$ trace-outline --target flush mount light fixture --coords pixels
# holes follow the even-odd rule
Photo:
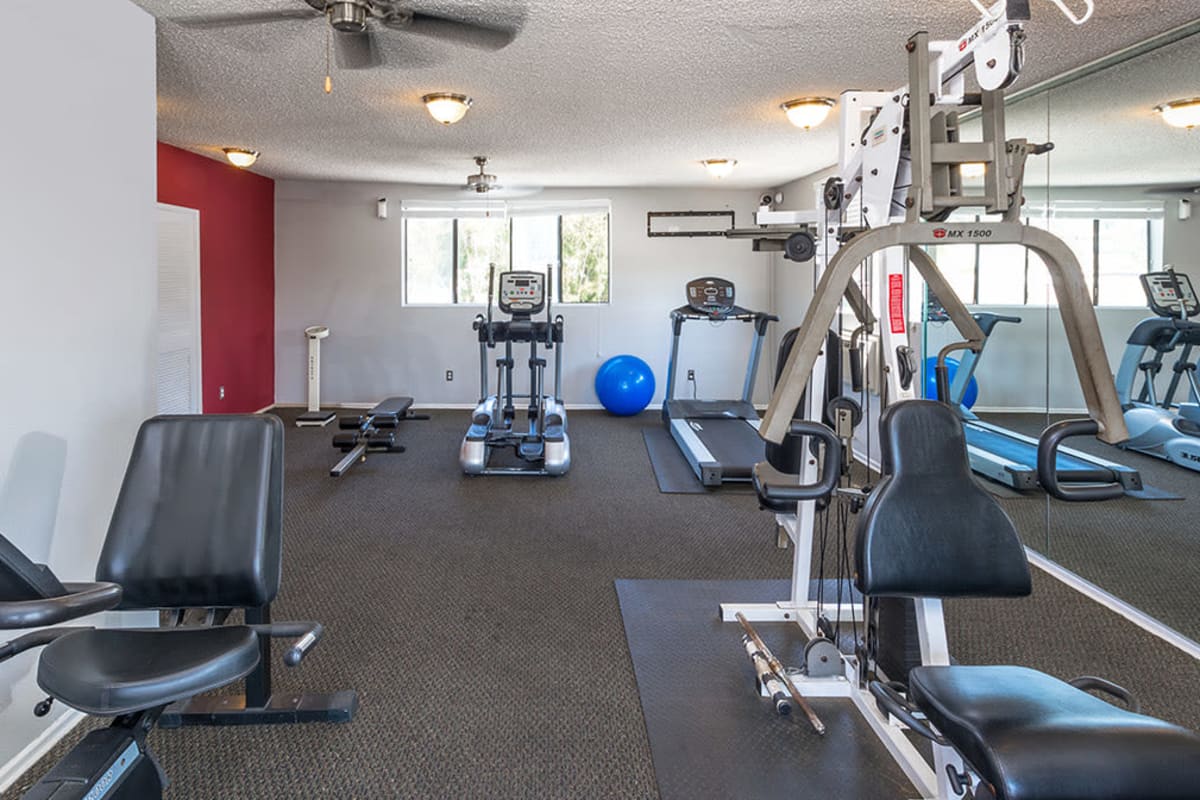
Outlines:
[[[962,177],[968,179],[975,179],[985,177],[987,170],[987,164],[983,162],[967,162],[959,164],[959,170]]]
[[[422,100],[432,118],[438,122],[447,125],[460,121],[471,107],[473,99],[461,94],[441,92],[423,95]]]
[[[719,179],[726,177],[730,174],[738,162],[734,159],[706,159],[701,162],[712,177]]]
[[[230,163],[239,168],[247,168],[253,165],[259,156],[259,152],[242,148],[227,147],[222,149]]]
[[[809,130],[825,121],[836,102],[832,99],[823,97],[804,97],[783,103],[780,107],[786,113],[789,120],[795,126],[805,130]]]
[[[1200,96],[1186,99],[1171,101],[1155,107],[1155,111],[1160,113],[1165,122],[1174,127],[1190,129],[1200,126]]]

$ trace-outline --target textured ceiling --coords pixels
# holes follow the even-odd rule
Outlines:
[[[334,94],[323,94],[325,28],[322,19],[220,29],[184,28],[166,18],[304,7],[303,0],[136,0],[159,19],[159,137],[173,144],[209,154],[228,144],[261,150],[256,172],[274,177],[458,184],[472,168],[471,155],[488,154],[503,184],[558,186],[708,185],[711,181],[697,162],[710,157],[737,158],[740,165],[725,184],[753,188],[776,185],[826,166],[836,155],[833,123],[807,135],[787,124],[778,103],[808,93],[835,96],[846,87],[892,88],[904,82],[903,39],[920,28],[949,39],[967,29],[975,14],[967,0],[939,0],[936,17],[926,0],[757,0],[709,0],[687,3],[669,0],[414,0],[414,8],[458,17],[502,22],[522,17],[524,26],[513,44],[498,52],[482,51],[396,33],[389,66],[369,71],[334,71]],[[1047,0],[1035,0],[1023,86],[1047,78],[1195,18],[1195,0],[1097,0],[1096,18],[1080,29],[1068,24]],[[429,91],[459,91],[477,101],[465,120],[449,128],[432,123],[418,100]]]
[[[1163,186],[1200,185],[1200,130],[1183,130],[1166,125],[1153,109],[1159,103],[1200,95],[1200,34],[1011,105],[1007,116],[1009,135],[1054,142],[1057,148],[1040,165],[1038,158],[1031,161],[1030,185],[1070,186]]]

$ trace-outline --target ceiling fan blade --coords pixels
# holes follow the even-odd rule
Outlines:
[[[313,19],[323,16],[323,12],[308,7],[307,9],[286,9],[264,12],[257,12],[240,14],[206,15],[179,17],[166,17],[167,21],[186,27],[204,29],[240,26]]]
[[[369,28],[361,33],[334,33],[334,40],[338,66],[344,69],[367,69],[379,66],[384,62],[380,51],[376,44],[373,32]]]
[[[444,40],[483,50],[499,50],[509,45],[515,38],[518,31],[514,28],[486,25],[423,12],[413,12],[411,20],[399,28],[415,34]]]

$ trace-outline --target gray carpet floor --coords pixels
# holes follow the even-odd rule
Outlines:
[[[1159,459],[1109,446],[1091,437],[1070,439],[1068,446],[1139,470],[1145,483],[1184,497],[1179,501],[1144,501],[1127,498],[1098,504],[1063,503],[1039,493],[1024,501],[1005,502],[1006,508],[1022,532],[1027,545],[1199,642],[1200,637],[1200,560],[1200,474]],[[1041,414],[988,414],[986,420],[1035,437],[1048,422]]]
[[[318,619],[327,625],[326,638],[298,669],[275,668],[278,690],[357,688],[362,699],[359,717],[351,724],[156,731],[150,740],[172,782],[169,798],[656,798],[657,792],[646,734],[613,581],[618,578],[755,579],[788,577],[791,552],[776,550],[773,520],[746,494],[665,495],[656,487],[640,432],[658,422],[657,412],[623,420],[581,411],[570,416],[574,467],[564,478],[463,477],[455,460],[468,413],[435,411],[433,421],[405,423],[399,433],[408,453],[374,456],[340,480],[326,475],[337,454],[329,445],[330,431],[288,428],[283,591],[274,609],[276,618]],[[1192,727],[1200,727],[1199,667],[1189,658],[1040,574],[1032,598],[1008,601],[961,601],[946,610],[954,655],[964,662],[1021,662],[1066,677],[1088,673],[1105,675],[1136,690],[1148,711]],[[1171,513],[1180,503],[1137,503],[1139,513]],[[41,775],[68,742],[30,772]],[[741,671],[744,653],[730,651],[730,667]]]

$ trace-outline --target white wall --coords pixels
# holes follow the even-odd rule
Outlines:
[[[401,304],[403,201],[444,199],[457,196],[443,187],[298,181],[276,182],[276,396],[279,403],[305,402],[305,326],[329,324],[332,335],[322,343],[322,401],[328,404],[373,402],[393,394],[412,395],[420,405],[472,404],[477,400],[479,359],[471,321],[483,307],[405,307]],[[735,281],[739,305],[762,310],[769,306],[772,255],[752,252],[750,242],[710,238],[649,238],[646,233],[646,212],[734,209],[738,225],[750,224],[759,193],[748,191],[674,189],[548,189],[530,200],[540,201],[607,199],[611,201],[611,304],[594,306],[555,306],[565,319],[564,396],[568,404],[595,404],[593,381],[596,368],[609,356],[629,352],[646,360],[655,372],[658,403],[663,395],[670,340],[669,311],[685,302],[684,287],[689,279],[710,274]],[[737,322],[719,326],[694,322],[686,324],[681,352],[679,392],[685,392],[684,371],[695,368],[700,396],[739,397],[751,340],[751,326]],[[765,358],[755,398],[765,402],[769,382]],[[387,196],[391,212],[387,221],[375,217],[375,200]],[[447,368],[455,372],[453,384],[443,380]]]
[[[98,554],[138,423],[151,412],[155,291],[155,28],[153,18],[126,0],[8,0],[3,6],[8,23],[0,26],[0,49],[9,65],[27,65],[26,76],[6,81],[4,121],[0,128],[0,308],[5,330],[0,359],[4,403],[0,421],[0,531],[35,560],[47,562],[63,580],[92,580]],[[3,767],[61,715],[61,706],[47,718],[34,718],[31,708],[44,696],[32,682],[36,651],[0,665],[0,784],[8,776]],[[45,36],[30,36],[30,31],[50,31],[54,52],[47,54]]]

